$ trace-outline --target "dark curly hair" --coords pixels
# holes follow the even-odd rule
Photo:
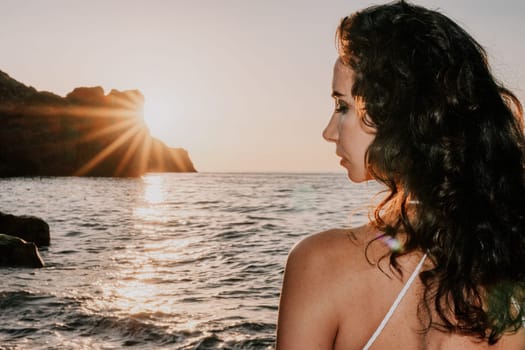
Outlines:
[[[525,310],[525,191],[523,115],[521,104],[515,96],[492,76],[485,51],[465,30],[441,13],[401,1],[368,8],[343,19],[337,31],[337,38],[340,60],[353,69],[356,78],[351,93],[363,101],[365,121],[375,126],[376,135],[367,152],[368,168],[373,177],[388,186],[388,195],[374,211],[374,224],[388,236],[405,236],[404,250],[390,254],[390,264],[400,272],[397,257],[416,250],[426,251],[433,264],[432,268],[420,274],[425,290],[419,313],[426,311],[428,327],[474,336],[493,344],[505,333],[514,332],[523,326]]]

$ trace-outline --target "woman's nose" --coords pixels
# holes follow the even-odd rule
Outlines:
[[[322,135],[325,140],[329,142],[337,142],[338,138],[338,130],[337,126],[335,112],[331,117],[329,122],[328,124],[323,131]]]

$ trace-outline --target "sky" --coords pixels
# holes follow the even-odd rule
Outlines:
[[[22,83],[64,96],[78,86],[102,86],[105,91],[139,89],[145,96],[145,117],[151,133],[170,146],[186,148],[198,171],[207,172],[344,172],[335,154],[335,146],[322,140],[321,133],[332,112],[333,102],[330,96],[332,67],[337,56],[334,33],[341,18],[367,6],[384,2],[358,0],[116,0],[0,0],[0,69]],[[525,0],[420,0],[413,3],[441,11],[459,23],[485,47],[496,76],[525,101],[525,47],[521,44],[525,35]]]

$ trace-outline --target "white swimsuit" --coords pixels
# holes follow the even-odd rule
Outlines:
[[[413,272],[400,292],[385,316],[382,321],[377,328],[363,348],[363,350],[368,350],[370,347],[379,336],[397,308],[410,287],[413,283],[415,279],[419,274],[420,271],[427,256],[427,254],[424,254],[417,266]],[[520,307],[516,301],[512,298],[512,302],[517,311],[519,311]],[[522,323],[525,328],[525,316]]]
[[[385,316],[377,328],[363,348],[363,350],[368,350],[373,343],[379,336],[397,308],[405,295],[417,276],[418,276],[420,271],[427,256],[427,254],[424,254],[419,263],[413,272],[400,292]]]

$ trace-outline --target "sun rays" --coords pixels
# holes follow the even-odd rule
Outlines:
[[[127,164],[122,161],[128,161],[134,154],[130,152],[133,148],[137,149],[139,140],[141,140],[140,135],[144,133],[144,128],[138,125],[134,125],[122,134],[110,144],[104,148],[90,160],[74,173],[75,176],[80,176],[88,174],[94,168],[116,151],[120,147],[122,146],[130,140],[135,147],[130,147],[115,171],[114,176],[118,176]],[[140,168],[145,169],[145,164],[141,164]]]
[[[121,93],[111,93],[105,98],[111,100],[108,104],[112,107],[94,108],[86,108],[78,107],[72,110],[74,116],[94,118],[104,118],[93,121],[98,126],[91,131],[75,141],[78,144],[83,144],[104,139],[108,143],[79,168],[72,175],[81,176],[89,174],[106,160],[116,153],[121,148],[126,147],[120,159],[114,168],[112,176],[134,176],[146,173],[149,154],[137,155],[137,153],[143,153],[148,150],[151,139],[142,115],[143,98],[137,94],[125,95]],[[133,161],[139,157],[140,161],[131,169],[126,169]]]
[[[144,97],[137,90],[121,92],[113,89],[108,95],[104,95],[102,88],[77,88],[65,98],[52,96],[37,103],[3,104],[0,108],[0,112],[11,116],[12,123],[20,123],[18,130],[19,136],[24,142],[16,143],[17,138],[13,136],[13,148],[31,151],[32,161],[43,175],[108,176],[126,177],[142,175],[147,172],[178,171],[194,171],[193,165],[183,150],[170,149],[165,144],[151,136],[144,117]]]
[[[77,141],[80,143],[98,139],[107,135],[118,134],[116,138],[102,149],[73,174],[79,176],[88,174],[95,168],[119,149],[126,145],[126,148],[112,175],[115,176],[138,175],[142,174],[150,170],[150,164],[154,165],[154,171],[162,171],[166,168],[163,151],[166,146],[153,140],[144,121],[143,98],[134,99],[120,98],[117,96],[113,98],[112,104],[120,107],[115,109],[108,116],[117,116],[123,119],[93,131]],[[179,165],[183,165],[179,160],[170,153],[173,162]],[[129,164],[133,164],[133,168],[129,169]]]

